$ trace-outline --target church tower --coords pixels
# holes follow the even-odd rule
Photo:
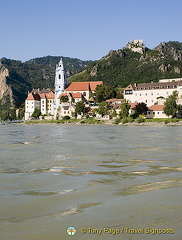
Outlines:
[[[58,65],[56,65],[55,83],[55,101],[61,94],[62,93],[63,93],[68,84],[67,81],[67,77],[66,72],[63,65],[63,61],[62,58],[61,58]]]
[[[56,65],[55,82],[55,92],[54,109],[54,115],[56,119],[57,111],[57,110],[59,106],[59,101],[58,97],[62,94],[67,86],[68,85],[66,72],[63,65],[63,62],[62,57],[59,62],[60,63]]]

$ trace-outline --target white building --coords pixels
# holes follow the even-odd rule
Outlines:
[[[150,107],[149,108],[146,115],[147,118],[165,118],[167,117],[165,113],[164,112],[164,105],[154,105]]]
[[[31,93],[29,93],[27,98],[25,101],[25,120],[29,120],[36,108],[40,110],[42,115],[46,115],[50,117],[54,115],[54,119],[61,118],[67,115],[71,117],[74,113],[76,103],[80,101],[85,102],[89,101],[92,97],[97,85],[103,85],[102,81],[88,82],[72,82],[68,87],[67,77],[66,72],[64,68],[62,58],[61,58],[58,65],[56,65],[55,82],[55,93],[49,89],[45,89],[41,90],[37,89],[33,89]],[[60,97],[64,95],[68,95],[68,102],[60,102]]]
[[[180,78],[178,79],[173,80],[175,81],[171,81],[171,79],[161,80],[159,82],[155,83],[151,82],[152,83],[147,83],[131,84],[124,89],[124,98],[128,100],[130,104],[131,103],[136,103],[143,102],[149,107],[155,104],[163,104],[166,98],[170,95],[176,90],[178,93],[179,99],[179,103],[181,103],[182,89],[182,79]]]
[[[26,120],[30,119],[35,109],[40,109],[42,115],[53,115],[54,113],[54,92],[49,89],[45,89],[41,90],[37,89],[33,89],[32,92],[29,93],[27,98],[25,101],[25,120]]]
[[[31,119],[30,118],[35,110],[35,109],[39,109],[41,108],[40,95],[35,92],[31,92],[31,94],[30,92],[25,102],[25,120]]]

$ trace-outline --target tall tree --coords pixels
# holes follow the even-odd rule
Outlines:
[[[177,100],[178,94],[178,92],[177,91],[173,91],[172,95],[169,96],[166,100],[164,104],[164,112],[168,117],[170,116],[175,117],[178,110]]]
[[[145,113],[149,110],[148,109],[147,105],[143,102],[139,103],[134,107],[134,109],[138,114],[147,114]]]
[[[123,118],[127,117],[129,114],[130,105],[129,104],[127,100],[125,99],[124,99],[121,105],[120,117]]]
[[[102,102],[110,98],[114,97],[115,93],[113,89],[114,88],[112,88],[109,86],[101,85],[97,85],[96,88],[95,92],[93,96],[93,97],[96,102]]]
[[[85,106],[83,102],[81,101],[80,101],[76,103],[75,110],[75,114],[77,117],[77,114],[82,115],[84,115],[85,111]]]
[[[99,105],[97,109],[96,110],[98,113],[99,114],[103,117],[103,116],[107,114],[109,110],[109,106],[107,102],[103,101],[104,102],[99,103]]]

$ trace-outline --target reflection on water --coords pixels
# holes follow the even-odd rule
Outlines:
[[[115,126],[59,126],[55,125],[43,126],[6,125],[0,127],[1,138],[0,143],[0,173],[1,187],[0,198],[1,214],[0,218],[2,239],[26,239],[30,240],[47,239],[68,239],[65,229],[69,226],[75,226],[76,228],[89,227],[101,228],[106,227],[116,228],[120,227],[137,228],[147,227],[160,228],[175,228],[175,235],[159,235],[156,239],[181,239],[182,233],[180,225],[181,219],[181,192],[182,180],[181,176],[182,166],[182,127],[143,127],[135,126],[131,127]],[[93,235],[77,233],[78,239],[111,239],[110,235]],[[122,239],[152,239],[147,235],[129,235]],[[114,239],[121,239],[121,236],[114,236]]]

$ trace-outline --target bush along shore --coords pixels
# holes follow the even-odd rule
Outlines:
[[[140,117],[136,118],[138,119],[134,119],[131,117],[126,117],[126,118],[119,119],[121,118],[117,118],[110,120],[100,120],[92,118],[84,119],[72,119],[66,120],[68,119],[56,120],[36,120],[26,121],[23,123],[32,125],[35,124],[47,124],[47,125],[51,124],[55,124],[74,125],[114,125],[133,126],[138,126],[162,125],[168,125],[172,126],[174,125],[178,126],[182,126],[182,119],[172,119],[168,118],[162,119],[147,119]]]

